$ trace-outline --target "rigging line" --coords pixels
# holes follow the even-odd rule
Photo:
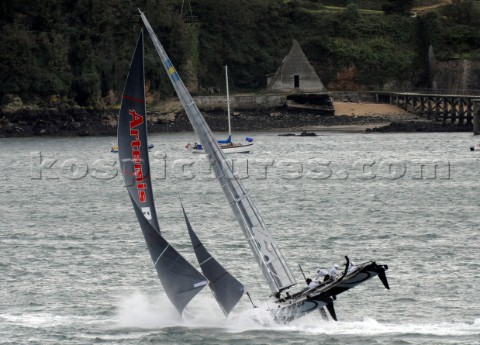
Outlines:
[[[155,262],[154,264],[155,268],[158,262],[162,256],[170,246],[170,245],[169,243],[158,257]]]
[[[250,295],[249,292],[246,292],[246,294],[248,297],[253,307],[253,308],[257,308],[258,307],[254,304]]]
[[[193,13],[191,5],[190,0],[188,0],[188,2],[190,10],[190,14],[193,18]]]
[[[178,189],[178,184],[175,178],[174,180],[174,184],[177,192],[178,198],[179,198],[182,209],[183,211],[184,209],[183,205],[183,201],[179,188]]]

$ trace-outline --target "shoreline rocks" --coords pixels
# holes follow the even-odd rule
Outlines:
[[[323,115],[302,110],[293,110],[286,107],[279,108],[235,111],[232,116],[232,129],[236,131],[262,131],[276,129],[289,129],[320,126],[349,126],[362,125],[373,126],[365,132],[436,132],[473,131],[472,125],[448,125],[427,121],[400,121],[398,117],[392,118],[388,115],[355,116],[347,115]],[[46,108],[23,107],[14,111],[0,111],[0,137],[58,136],[83,136],[116,135],[118,109],[90,109],[77,107],[63,108],[56,107]],[[147,113],[149,132],[180,132],[193,130],[185,113],[180,110],[166,112],[151,111]],[[203,111],[207,122],[213,131],[223,131],[227,129],[227,116],[225,110]],[[375,128],[375,125],[390,123],[389,125]]]
[[[367,128],[365,132],[367,133],[371,133],[375,132],[380,133],[412,132],[469,132],[473,131],[473,124],[466,124],[462,125],[456,124],[445,124],[436,122],[418,121],[392,121],[389,125],[373,128]]]

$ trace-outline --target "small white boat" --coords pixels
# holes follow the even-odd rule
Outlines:
[[[118,145],[116,144],[112,144],[111,148],[111,152],[114,153],[118,153]],[[154,148],[154,144],[148,144],[148,148],[149,150],[153,148]]]
[[[247,137],[246,139],[246,143],[242,144],[243,143],[234,143],[230,141],[229,143],[221,143],[219,140],[219,145],[222,150],[225,154],[236,153],[250,153],[253,149],[254,143],[253,145],[252,139]],[[197,143],[192,144],[188,143],[185,148],[193,153],[198,154],[204,154],[205,152],[202,145]]]
[[[250,153],[253,149],[254,144],[253,142],[253,138],[249,137],[245,137],[245,143],[236,143],[232,142],[231,127],[230,102],[229,94],[228,77],[228,67],[225,65],[226,85],[227,102],[228,124],[228,138],[224,140],[219,140],[217,141],[220,147],[224,153]],[[205,153],[202,145],[197,143],[193,144],[188,143],[185,148],[193,153]]]

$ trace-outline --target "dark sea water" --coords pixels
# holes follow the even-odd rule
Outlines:
[[[300,285],[303,281],[298,264],[311,276],[317,268],[343,263],[346,254],[356,263],[372,259],[389,266],[387,274],[392,290],[385,290],[377,277],[339,296],[335,305],[339,322],[325,321],[315,313],[287,325],[275,324],[268,309],[275,306],[267,299],[269,291],[217,182],[212,177],[204,158],[183,151],[185,143],[194,141],[193,133],[150,135],[150,142],[156,145],[150,156],[157,210],[163,235],[194,264],[194,259],[181,212],[178,196],[180,192],[193,226],[206,246],[229,271],[244,283],[258,308],[253,309],[246,296],[226,320],[207,287],[194,299],[181,318],[165,296],[154,269],[116,163],[117,155],[109,152],[113,137],[0,139],[0,344],[428,344],[480,344],[480,152],[470,152],[468,146],[480,140],[467,133],[395,134],[354,134],[326,132],[317,137],[280,137],[273,133],[252,133],[257,145],[254,154],[232,156],[235,168],[250,191]]]

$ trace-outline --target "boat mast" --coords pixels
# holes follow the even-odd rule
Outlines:
[[[230,109],[230,101],[229,94],[228,75],[228,68],[226,64],[225,66],[226,85],[227,104],[228,122],[228,132],[230,140],[231,138],[231,126]]]
[[[143,23],[149,34],[173,86],[186,113],[209,158],[218,181],[234,213],[254,255],[271,290],[276,293],[293,286],[296,282],[290,269],[279,249],[271,233],[268,229],[254,202],[230,164],[195,102],[182,81],[144,14],[139,10]]]

